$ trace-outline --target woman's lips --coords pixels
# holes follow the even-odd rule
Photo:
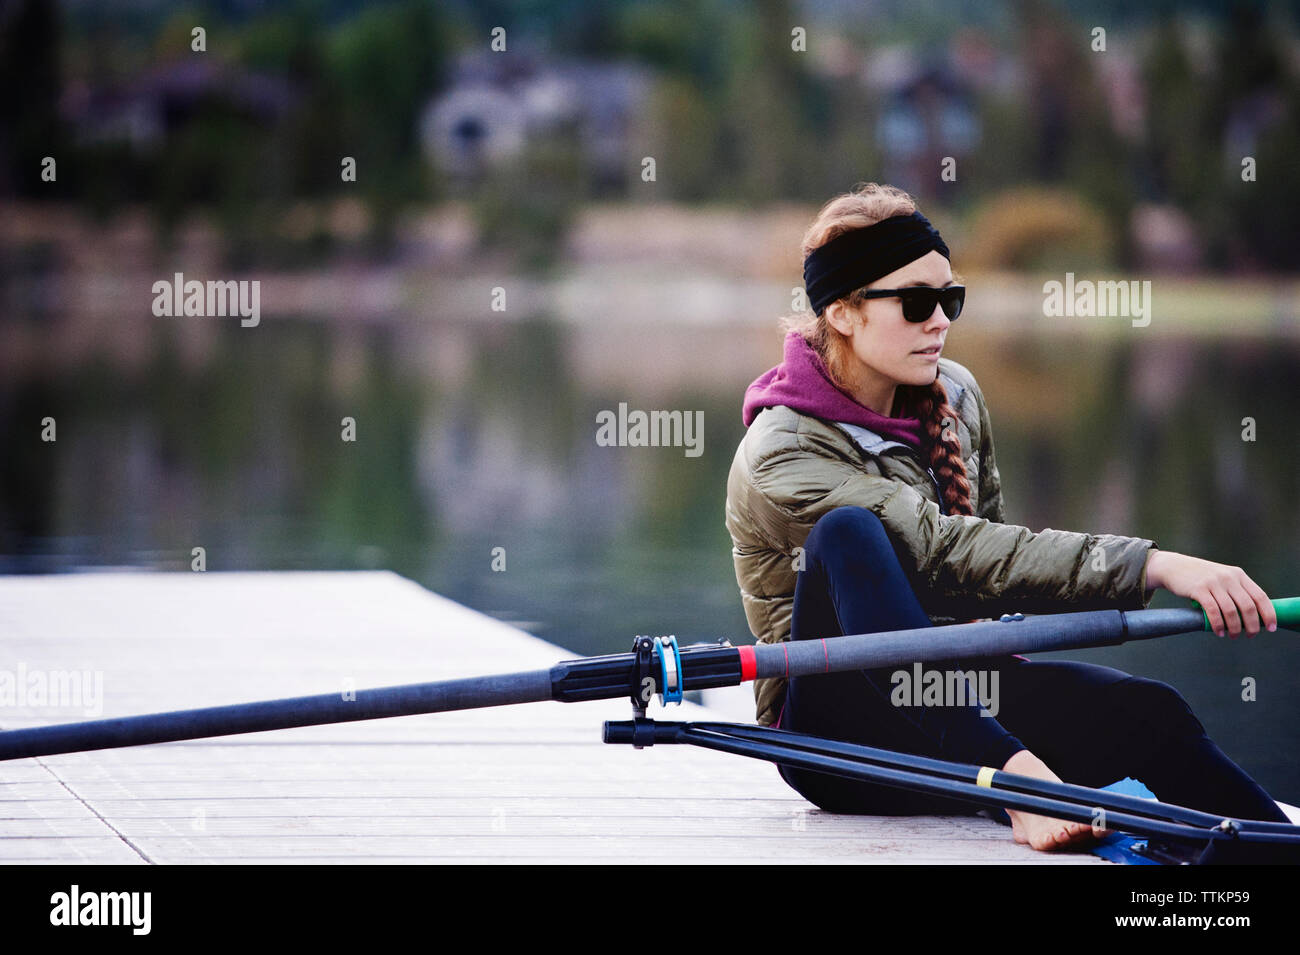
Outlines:
[[[912,353],[922,357],[929,358],[933,358],[937,359],[942,349],[942,346],[932,346],[931,348],[922,350],[915,351]]]

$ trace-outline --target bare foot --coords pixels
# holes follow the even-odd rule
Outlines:
[[[1036,850],[1047,851],[1087,844],[1109,833],[1109,830],[1098,829],[1086,823],[1062,820],[1008,808],[1007,811],[1012,821],[1013,839],[1020,844],[1027,844]],[[1027,750],[1021,750],[1012,756],[1003,767],[1003,771],[1054,782],[1061,782],[1060,778],[1037,757]]]

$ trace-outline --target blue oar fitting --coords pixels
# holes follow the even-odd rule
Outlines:
[[[665,705],[672,703],[680,704],[683,700],[681,655],[674,634],[655,638],[655,645],[660,663],[661,704]]]

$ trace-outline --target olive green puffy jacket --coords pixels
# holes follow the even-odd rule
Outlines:
[[[872,509],[903,554],[904,568],[927,615],[936,624],[1013,612],[1060,612],[1070,610],[1147,607],[1145,564],[1154,543],[1147,539],[1046,530],[1038,532],[1006,523],[987,407],[975,379],[966,368],[948,359],[939,359],[940,375],[958,417],[957,428],[970,484],[973,516],[942,514],[936,483],[914,449],[855,426],[841,426],[779,406],[764,409],[751,424],[735,455],[729,474],[725,521],[733,543],[733,560],[748,624],[759,642],[772,643],[789,639],[799,549],[817,520],[835,507],[855,505]],[[755,684],[758,723],[773,724],[784,700],[785,680],[764,678]]]

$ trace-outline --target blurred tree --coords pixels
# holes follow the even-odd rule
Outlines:
[[[402,203],[425,195],[422,159],[417,134],[419,114],[437,86],[447,59],[447,34],[434,6],[422,0],[403,0],[369,7],[333,31],[326,48],[327,61],[336,83],[342,112],[335,117],[344,150],[358,159],[358,185],[373,209],[377,243],[382,246],[390,239],[396,214]],[[338,158],[331,156],[331,164],[337,174]]]
[[[1037,145],[1036,178],[1042,182],[1070,184],[1104,215],[1117,243],[1119,260],[1128,261],[1131,256],[1128,226],[1133,200],[1129,150],[1115,132],[1110,118],[1108,99],[1100,83],[1094,59],[1107,53],[1093,50],[1090,29],[1062,16],[1048,0],[1018,0],[1015,7],[1021,28],[1020,47],[1024,50],[1028,104],[1027,122]]]
[[[728,61],[728,78],[720,118],[726,128],[721,168],[732,172],[719,183],[724,194],[739,200],[763,202],[800,193],[814,178],[806,175],[806,139],[799,92],[802,70],[798,64],[808,56],[792,50],[790,31],[794,21],[787,0],[758,0],[748,16],[735,22],[731,42],[735,45]]]
[[[1167,15],[1161,19],[1143,69],[1143,76],[1149,103],[1147,114],[1147,172],[1152,193],[1149,199],[1173,202],[1190,211],[1204,211],[1217,170],[1216,148],[1220,135],[1217,118],[1206,109],[1214,106],[1214,94],[1193,70],[1176,19]]]
[[[326,61],[324,29],[313,10],[299,6],[293,12],[265,17],[251,23],[239,40],[241,62],[253,69],[287,76],[301,94],[301,102],[290,118],[283,139],[288,150],[289,190],[293,197],[317,197],[336,193],[340,180],[340,157],[348,154],[338,119],[344,107],[341,90]]]
[[[1035,164],[1038,146],[1032,127],[1024,121],[1025,102],[1019,95],[1009,96],[991,92],[977,97],[977,110],[982,130],[982,136],[971,157],[958,171],[958,176],[980,184],[980,189],[1005,189],[1031,181],[1036,174]]]
[[[659,81],[650,108],[662,138],[652,147],[656,160],[657,193],[680,201],[701,201],[713,195],[719,166],[721,132],[716,122],[717,114],[698,85],[686,77],[668,76]]]
[[[800,87],[801,109],[804,132],[797,144],[798,155],[795,160],[799,186],[798,198],[817,203],[824,202],[830,195],[845,191],[857,182],[873,178],[873,170],[880,169],[880,150],[870,130],[876,128],[875,105],[865,88],[857,82],[832,82],[806,75]]]
[[[1296,270],[1300,265],[1300,225],[1294,212],[1300,202],[1300,179],[1294,173],[1296,156],[1300,154],[1300,77],[1293,61],[1289,64],[1285,43],[1294,43],[1294,34],[1255,5],[1237,1],[1218,40],[1216,53],[1220,98],[1215,116],[1221,124],[1223,145],[1213,151],[1214,169],[1219,175],[1209,189],[1224,211],[1224,229],[1215,230],[1212,251],[1236,267]],[[1242,155],[1253,155],[1256,161],[1256,180],[1242,181]]]
[[[58,194],[57,187],[40,179],[42,157],[53,156],[61,163],[68,158],[65,138],[59,122],[59,101],[62,87],[60,19],[56,5],[46,0],[16,0],[5,9],[0,8],[0,86],[5,92],[0,103],[0,193],[43,198]]]
[[[659,69],[667,74],[691,78],[703,90],[718,90],[725,80],[730,47],[726,40],[735,21],[725,6],[716,0],[632,0],[617,7],[612,28],[611,56],[626,56]]]
[[[561,259],[562,241],[583,198],[582,166],[576,141],[570,133],[561,131],[530,144],[518,159],[488,173],[473,187],[472,206],[480,228],[480,240],[484,248],[508,251],[515,265],[531,271],[546,271]]]
[[[582,0],[550,0],[546,5],[552,15],[560,14],[563,26],[555,31],[554,48],[558,54],[600,58],[609,56],[613,50],[615,42],[616,9],[621,4],[595,4]]]

